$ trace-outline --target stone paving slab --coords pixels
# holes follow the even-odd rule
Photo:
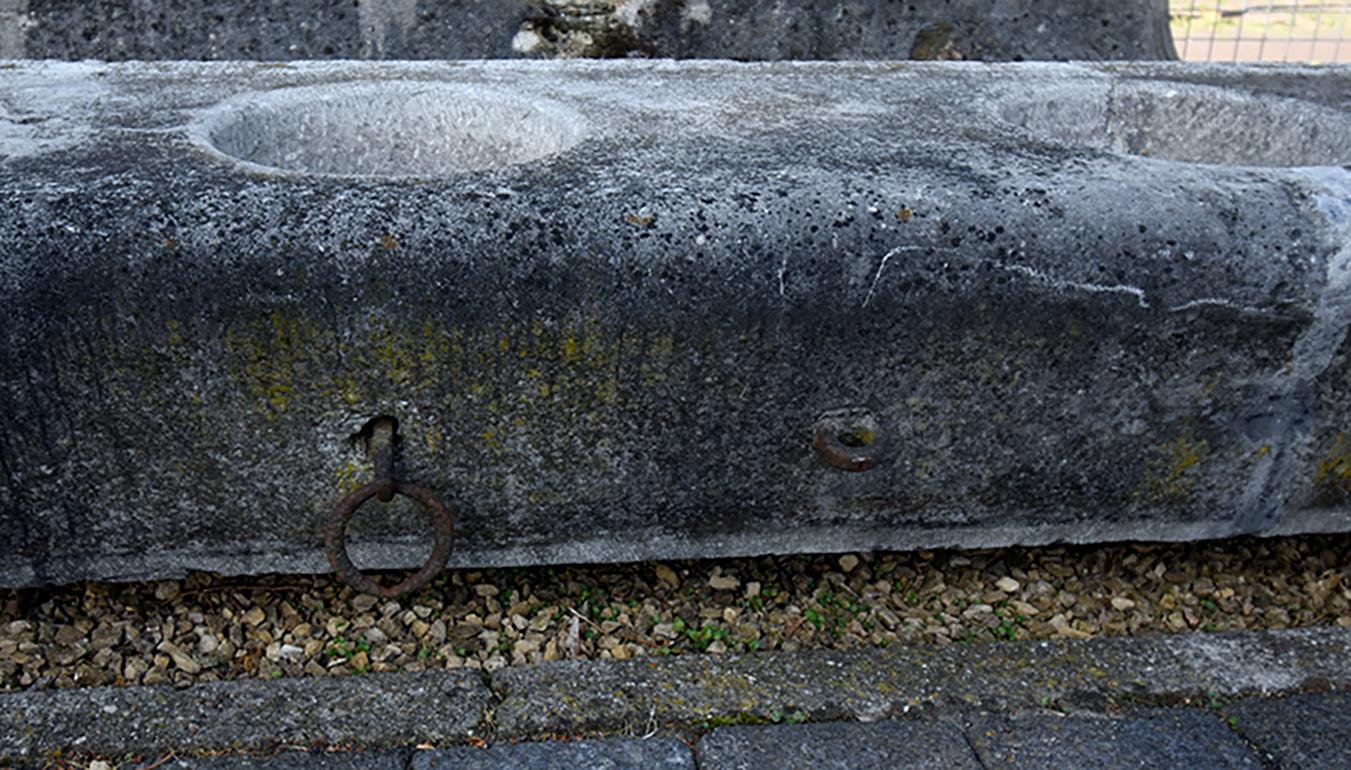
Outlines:
[[[179,759],[151,764],[176,770],[472,770],[507,767],[537,770],[653,768],[672,770],[737,770],[757,768],[871,770],[897,768],[1143,768],[1203,767],[1208,768],[1342,768],[1351,766],[1347,737],[1351,714],[1345,693],[1318,693],[1279,699],[1245,701],[1230,712],[1253,716],[1262,711],[1269,718],[1244,736],[1229,727],[1224,714],[1208,708],[1146,708],[1120,715],[1060,714],[1042,709],[1014,714],[976,713],[957,718],[718,727],[702,736],[693,750],[684,741],[669,737],[593,739],[574,742],[500,743],[488,747],[364,752],[283,752],[266,757],[232,756]]]
[[[58,748],[65,753],[122,754],[221,749],[264,750],[283,745],[314,746],[337,745],[383,747],[410,745],[423,741],[458,742],[475,733],[493,696],[476,672],[460,670],[341,678],[318,678],[283,680],[246,680],[206,683],[179,690],[168,686],[92,688],[15,693],[0,696],[0,758],[40,756]]]
[[[1098,770],[1125,768],[1199,767],[1262,769],[1262,763],[1242,739],[1227,728],[1218,715],[1198,709],[1147,709],[1124,717],[1066,716],[1051,714],[995,715],[978,718],[968,725],[967,733],[983,767],[1031,769],[1094,768]]]
[[[1223,710],[1236,732],[1261,749],[1264,758],[1284,768],[1351,768],[1351,693],[1300,694],[1278,699],[1246,699]]]
[[[1236,633],[1001,644],[893,647],[885,651],[696,656],[626,662],[567,662],[497,671],[491,684],[502,699],[494,713],[497,735],[521,738],[556,732],[581,732],[622,727],[638,730],[650,722],[667,729],[723,723],[769,723],[797,713],[809,721],[886,719],[944,710],[1037,708],[1048,705],[1096,710],[1250,694],[1292,691],[1309,679],[1351,683],[1351,630],[1307,629],[1263,634]]]
[[[419,762],[451,762],[495,756],[451,749],[478,735],[500,746],[558,736],[688,735],[731,726],[953,718],[979,712],[1028,712],[1052,708],[1088,713],[1114,713],[1152,706],[1203,705],[1255,695],[1286,695],[1311,687],[1334,690],[1351,686],[1351,629],[1325,628],[1277,632],[935,646],[898,646],[885,651],[691,656],[622,662],[560,662],[498,671],[489,678],[464,670],[352,677],[213,682],[179,690],[168,687],[107,687],[0,694],[0,761],[31,760],[57,750],[68,756],[163,755],[171,750],[185,757],[204,751],[264,752],[282,748],[348,747],[375,750],[430,744],[450,753],[413,757]],[[1235,711],[1254,743],[1272,742],[1272,756],[1290,755],[1303,744],[1270,740],[1281,730],[1278,712]],[[1307,707],[1307,733],[1346,736],[1338,707],[1311,703]],[[301,754],[283,756],[281,767],[319,767],[332,759]],[[807,732],[800,750],[808,757],[826,740]],[[397,761],[374,753],[361,760]]]
[[[631,739],[590,740],[586,741],[503,744],[481,749],[467,747],[418,752],[413,755],[409,770],[494,770],[498,768],[524,768],[530,770],[571,770],[583,768],[590,770],[693,770],[696,766],[691,750],[681,741],[669,738],[653,738],[647,740]]]
[[[980,769],[978,763],[960,729],[951,723],[942,721],[891,721],[870,724],[840,723],[730,727],[715,730],[698,742],[699,767],[703,770],[754,770],[760,768],[803,769],[891,770],[895,768]]]
[[[136,770],[148,770],[152,767],[168,770],[404,770],[410,765],[412,749],[401,750],[361,752],[353,751],[287,751],[268,756],[234,755],[194,758],[175,758],[161,764],[157,759],[147,762]]]

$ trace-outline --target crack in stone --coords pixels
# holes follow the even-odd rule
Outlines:
[[[874,295],[884,270],[891,258],[907,251],[923,251],[929,247],[909,246],[898,246],[886,253],[881,259],[880,263],[873,280],[861,306],[866,308],[871,301]]]

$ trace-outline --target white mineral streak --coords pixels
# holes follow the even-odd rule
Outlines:
[[[1038,281],[1059,288],[1094,293],[1114,293],[1127,294],[1135,297],[1142,308],[1150,308],[1145,292],[1141,288],[1124,284],[1107,285],[1094,283],[1073,281],[1058,278],[1048,275],[1029,266],[1017,264],[1000,266],[1005,270],[1022,274]]]

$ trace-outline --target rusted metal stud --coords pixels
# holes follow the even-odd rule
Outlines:
[[[390,502],[394,497],[393,476],[395,437],[397,430],[397,421],[391,417],[379,417],[371,423],[368,441],[368,452],[374,468],[375,483],[381,485],[376,497],[382,502]]]
[[[331,565],[341,580],[361,592],[391,598],[416,590],[431,581],[443,568],[450,554],[453,542],[453,519],[447,508],[432,492],[419,485],[394,480],[394,450],[397,437],[397,420],[383,416],[372,422],[367,440],[367,450],[374,466],[375,480],[355,490],[342,499],[326,519],[324,527],[325,551]],[[385,502],[392,500],[397,494],[419,502],[435,532],[435,540],[431,555],[419,570],[392,587],[383,587],[358,569],[347,554],[346,529],[359,507],[373,497]]]
[[[816,422],[814,428],[814,445],[818,455],[827,465],[850,472],[862,472],[871,469],[877,463],[878,423],[869,410],[860,408],[846,408],[823,413]]]

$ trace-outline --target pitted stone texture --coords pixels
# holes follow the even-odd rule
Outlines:
[[[549,752],[510,743],[584,734],[654,736],[645,741],[593,741],[569,755],[568,743],[546,743],[566,755],[679,764],[683,756],[666,737],[730,725],[805,726],[798,723],[927,718],[939,735],[950,736],[952,721],[980,711],[1037,713],[1049,706],[1077,714],[1108,713],[1188,703],[1209,720],[1225,716],[1199,707],[1256,695],[1288,695],[1314,686],[1339,690],[1351,684],[1351,629],[1326,628],[1296,631],[1050,642],[1013,642],[947,646],[909,645],[855,653],[710,655],[627,662],[551,663],[494,672],[490,692],[477,672],[458,670],[354,677],[224,681],[177,690],[166,687],[81,688],[0,694],[0,760],[19,765],[60,749],[65,758],[130,754],[162,756],[172,749],[192,768],[196,753],[251,752],[250,756],[216,760],[226,767],[344,767],[341,756],[321,759],[293,752],[298,748],[358,747],[375,765],[397,756],[380,752],[428,743],[446,748],[463,745],[471,735],[492,739],[492,749],[447,749],[413,757],[414,763],[549,761]],[[793,744],[794,734],[783,732],[785,748],[811,755],[851,731],[811,727]],[[872,734],[862,728],[855,734],[877,746],[873,756],[895,755],[896,741],[912,728],[897,726]],[[1336,707],[1309,713],[1312,725],[1325,727],[1330,740],[1342,729]],[[1280,730],[1280,719],[1258,709],[1251,712],[1253,730]],[[1102,730],[1089,726],[1079,737],[1096,740]],[[1138,734],[1138,730],[1111,725],[1112,732]],[[1273,751],[1290,745],[1273,739]]]
[[[523,770],[572,770],[583,768],[594,770],[693,770],[696,766],[690,748],[676,739],[654,738],[643,740],[630,738],[493,745],[485,749],[471,748],[456,748],[418,752],[414,755],[408,770],[495,770],[499,768],[519,768]]]
[[[936,721],[892,721],[866,724],[839,723],[755,726],[720,728],[700,739],[698,746],[700,770],[752,770],[756,768],[781,768],[785,770],[889,770],[895,768],[922,768],[934,770],[977,770],[981,767],[960,730],[953,724]]]
[[[13,64],[0,82],[0,300],[8,313],[0,338],[0,462],[0,585],[171,576],[194,568],[228,573],[326,571],[319,533],[325,514],[372,471],[351,436],[382,413],[400,420],[402,477],[441,494],[457,518],[452,564],[469,566],[1127,539],[1172,540],[1351,527],[1338,437],[1345,431],[1348,231],[1351,172],[1339,167],[1257,168],[1240,152],[1219,165],[1162,160],[1025,128],[1000,110],[1067,94],[1167,99],[1168,89],[1253,94],[1282,164],[1347,160],[1335,131],[1321,144],[1273,116],[1344,115],[1347,72],[1280,67],[643,62]],[[404,94],[426,87],[429,111],[464,94],[510,94],[515,103],[556,105],[585,121],[584,136],[520,146],[496,162],[418,163],[438,151],[422,112],[393,110],[381,127],[306,147],[245,119],[243,104],[300,93]],[[363,508],[350,533],[352,559],[365,569],[419,566],[429,548],[420,513],[403,503]],[[828,464],[815,446],[823,415],[856,416],[841,432],[869,436],[872,468],[855,474]],[[235,126],[226,147],[253,164],[202,146],[205,126]],[[274,107],[269,121],[303,116],[307,102]],[[271,138],[272,154],[253,154],[249,142]]]
[[[1048,770],[1055,768],[1100,768],[1104,770],[1134,768],[1194,767],[1258,770],[1264,766],[1244,741],[1227,728],[1217,715],[1194,709],[1148,709],[1118,717],[1033,714],[976,718],[967,726],[967,733],[984,767]]]
[[[610,0],[582,3],[563,0],[388,0],[354,3],[349,0],[266,1],[262,2],[183,0],[170,4],[151,0],[25,0],[15,14],[0,14],[0,41],[14,58],[185,60],[218,59],[296,60],[307,59],[472,59],[514,56],[557,56],[767,59],[824,59],[1143,60],[1176,58],[1169,30],[1166,0],[1077,0],[1073,5],[1055,0],[913,0],[907,4],[873,0]]]
[[[246,755],[230,755],[194,758],[175,757],[166,762],[161,758],[146,762],[130,770],[161,768],[168,770],[407,770],[413,750],[341,751],[319,749],[310,751],[283,750],[274,754],[258,756]]]
[[[1351,631],[1336,628],[1262,634],[1203,634],[1137,639],[1109,638],[1075,641],[893,647],[880,652],[702,656],[622,662],[558,662],[494,672],[491,686],[502,697],[493,714],[498,736],[524,739],[532,736],[602,730],[614,725],[650,725],[671,729],[771,722],[900,719],[981,709],[1000,711],[1051,707],[1100,711],[1143,704],[1204,703],[1211,699],[1296,691],[1310,681],[1351,684]]]
[[[220,0],[183,0],[169,4],[158,0],[97,0],[74,2],[63,0],[26,0],[23,10],[10,22],[20,49],[16,57],[80,60],[298,60],[367,58],[386,59],[471,59],[510,56],[512,36],[529,15],[530,4],[519,0],[385,0],[374,2],[343,0]]]
[[[475,671],[439,671],[416,674],[392,674],[355,678],[325,678],[227,681],[198,684],[183,690],[165,686],[88,688],[0,694],[0,759],[38,758],[56,751],[105,755],[179,753],[187,757],[193,750],[269,750],[284,746],[323,748],[340,744],[351,747],[405,747],[426,741],[447,743],[462,741],[478,728],[493,697]],[[250,758],[241,758],[238,765],[222,759],[225,767],[249,767]],[[321,761],[307,758],[305,767],[326,767]],[[376,764],[390,761],[387,755],[371,755]]]
[[[1223,710],[1234,730],[1258,748],[1262,755],[1276,766],[1284,768],[1351,768],[1351,692],[1297,694],[1277,699],[1251,699],[1227,706]]]

